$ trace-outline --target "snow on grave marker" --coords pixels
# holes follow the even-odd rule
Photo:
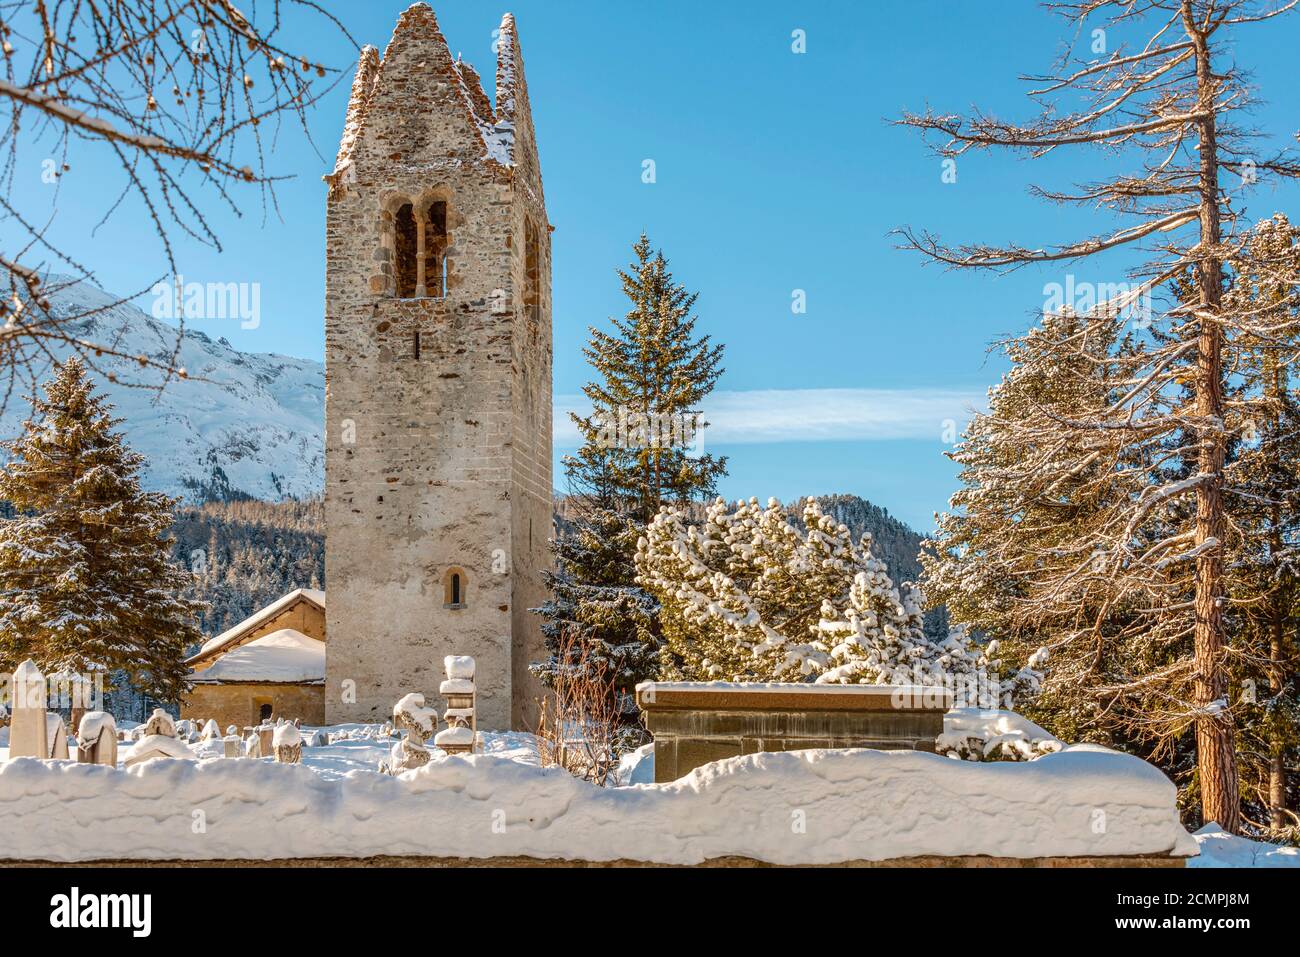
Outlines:
[[[127,749],[122,756],[123,765],[128,768],[137,764],[157,758],[175,758],[191,760],[197,760],[197,756],[186,744],[178,738],[176,725],[172,717],[160,708],[156,708],[145,723],[142,736]]]
[[[239,758],[244,757],[243,740],[236,725],[231,724],[226,729],[225,735],[222,739],[224,758]]]
[[[440,684],[440,692],[447,701],[447,708],[443,715],[449,726],[434,737],[434,745],[449,754],[474,752],[477,738],[476,727],[474,675],[476,666],[473,656],[445,656],[444,663],[447,679]]]
[[[279,763],[291,763],[296,764],[301,761],[302,749],[302,737],[298,727],[294,724],[282,721],[275,728],[273,734],[273,745],[275,760]]]
[[[247,757],[268,757],[273,754],[275,725],[268,722],[264,722],[256,726],[246,726],[243,730],[249,735],[244,741],[250,745],[247,750]],[[257,743],[255,749],[250,743],[255,739]]]
[[[99,711],[87,711],[82,716],[77,729],[77,762],[105,765],[115,767],[117,763],[117,730],[114,717],[109,712]]]
[[[391,772],[395,774],[426,765],[432,756],[424,743],[433,733],[437,724],[437,709],[425,707],[425,697],[419,693],[408,693],[394,705],[392,715],[395,728],[406,731],[406,737],[397,741],[391,751]]]
[[[49,758],[49,742],[45,715],[46,701],[46,684],[44,675],[31,659],[26,659],[13,674],[13,694],[9,752],[10,758],[25,757]]]

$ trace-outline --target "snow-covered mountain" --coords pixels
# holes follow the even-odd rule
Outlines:
[[[214,340],[200,331],[187,329],[180,343],[179,365],[187,371],[188,379],[174,379],[161,391],[115,384],[97,372],[96,383],[115,408],[130,446],[148,459],[144,479],[147,486],[193,502],[207,497],[226,498],[244,495],[270,500],[319,494],[323,486],[324,369],[322,363],[289,356],[240,352],[223,338]],[[52,312],[65,320],[64,331],[82,340],[166,362],[177,344],[176,328],[128,304],[112,305],[117,299],[94,286],[62,277],[50,277],[46,283]],[[114,373],[123,382],[158,383],[162,374],[140,367],[136,361],[105,356],[94,360],[101,373]],[[14,438],[31,409],[28,403],[14,394],[0,418],[0,438]],[[60,361],[71,352],[71,346],[55,345],[50,349]],[[49,379],[48,366],[35,372],[39,382]]]

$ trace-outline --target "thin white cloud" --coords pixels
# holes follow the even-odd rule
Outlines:
[[[711,424],[702,438],[706,444],[749,444],[809,441],[865,441],[899,439],[943,439],[947,430],[964,428],[972,409],[983,408],[986,398],[983,393],[928,389],[819,389],[715,391],[703,405],[703,418]],[[588,415],[591,407],[583,395],[557,395],[553,442],[560,448],[576,448],[581,441],[568,415],[569,410]]]

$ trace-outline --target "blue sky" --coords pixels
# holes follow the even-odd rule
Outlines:
[[[1043,285],[1072,272],[1080,281],[1121,281],[1126,263],[1115,259],[1002,276],[945,272],[896,247],[889,231],[907,224],[938,230],[946,239],[1051,244],[1104,227],[1087,212],[1045,207],[1025,194],[1030,181],[1060,187],[1098,175],[1097,155],[1083,152],[1032,163],[997,154],[962,158],[952,184],[913,132],[890,124],[904,109],[965,111],[977,104],[1009,118],[1031,115],[1018,74],[1048,70],[1066,34],[1065,24],[1033,3],[914,0],[891,2],[601,2],[514,0],[538,132],[554,250],[555,394],[563,406],[589,376],[579,351],[588,327],[625,310],[614,273],[643,229],[666,252],[678,279],[699,292],[700,329],[727,345],[719,432],[705,442],[732,460],[721,491],[730,498],[849,492],[863,495],[924,532],[956,486],[945,440],[1004,369],[986,348],[999,335],[1024,329],[1043,305]],[[348,91],[345,78],[310,117],[315,149],[296,128],[281,132],[269,171],[295,177],[278,186],[279,219],[249,194],[242,217],[214,216],[225,252],[183,243],[178,250],[185,280],[260,282],[263,321],[253,330],[232,320],[196,324],[242,349],[323,358],[322,304],[325,191],[319,176],[331,167]],[[83,145],[62,187],[54,236],[92,266],[105,287],[120,293],[146,288],[165,266],[139,211],[129,204],[89,237],[121,183]],[[1275,139],[1300,129],[1294,74],[1300,17],[1242,33],[1233,57],[1252,70],[1265,101],[1254,117]],[[433,5],[449,42],[492,83],[492,33],[505,7],[482,0],[442,0]],[[403,2],[353,1],[331,5],[358,41],[384,47]],[[356,52],[323,28],[298,28],[294,40],[325,62],[345,68]],[[1257,190],[1247,198],[1251,216],[1296,209],[1296,191]],[[795,289],[806,291],[806,314],[790,310]],[[794,30],[806,31],[806,54],[790,49]],[[641,182],[645,159],[655,160],[656,183]],[[31,191],[43,189],[33,157]]]

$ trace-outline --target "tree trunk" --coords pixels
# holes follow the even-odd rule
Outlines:
[[[1275,740],[1270,742],[1271,747],[1269,767],[1269,793],[1268,800],[1270,824],[1275,830],[1287,827],[1287,771],[1285,763],[1285,752],[1286,744]],[[1275,696],[1282,694],[1283,682],[1280,664],[1283,652],[1283,611],[1279,608],[1274,611],[1270,644],[1270,691]]]
[[[1194,703],[1199,711],[1196,721],[1197,757],[1203,819],[1218,823],[1227,833],[1239,833],[1241,823],[1233,724],[1228,707],[1224,655],[1222,555],[1223,527],[1221,492],[1224,462],[1222,332],[1216,320],[1221,307],[1222,281],[1218,171],[1215,113],[1216,81],[1212,74],[1207,37],[1196,24],[1190,0],[1183,0],[1182,22],[1194,44],[1198,87],[1199,167],[1200,259],[1196,270],[1199,296],[1199,331],[1195,402],[1199,428],[1198,472],[1205,477],[1197,484],[1195,533],[1196,559],[1194,647],[1195,659]]]

